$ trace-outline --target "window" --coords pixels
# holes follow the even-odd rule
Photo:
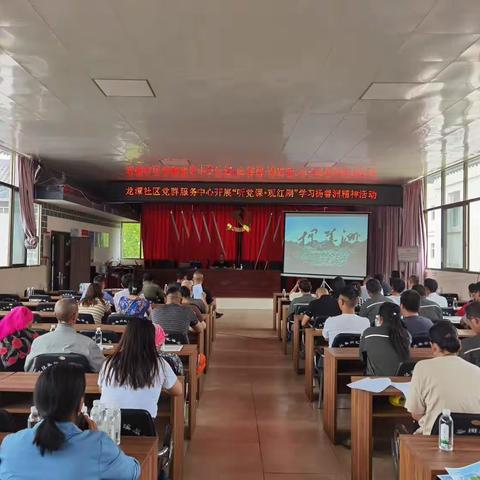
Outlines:
[[[11,189],[7,187],[0,185],[0,233],[1,231],[0,240],[0,266],[4,267],[9,265],[9,258],[10,226],[10,215]]]
[[[427,217],[427,267],[430,268],[441,268],[442,266],[441,252],[442,240],[442,233],[441,210],[439,209],[430,211]]]
[[[479,229],[480,221],[480,201],[470,203],[469,208],[469,270],[473,271],[480,272],[480,227]]]
[[[8,184],[12,184],[12,153],[4,150],[0,150],[0,182]]]
[[[12,237],[12,264],[15,265],[21,264],[25,264],[26,255],[26,251],[24,243],[24,235],[21,216],[20,205],[20,200],[18,191],[14,191],[13,212]]]
[[[446,221],[445,222],[445,236],[446,244],[445,267],[448,268],[464,269],[463,224],[463,206],[459,207],[453,207],[445,210]]]
[[[473,161],[469,162],[467,168],[467,191],[469,199],[476,198],[480,198],[480,158],[478,158]]]
[[[448,204],[458,202],[463,200],[464,180],[463,174],[464,170],[463,164],[450,168],[445,171],[445,203]]]
[[[440,206],[442,202],[442,176],[440,172],[435,174],[427,176],[426,179],[426,207],[427,209]]]
[[[128,259],[136,259],[143,258],[143,253],[141,245],[140,223],[134,223],[127,222],[122,224],[121,235],[121,257]]]

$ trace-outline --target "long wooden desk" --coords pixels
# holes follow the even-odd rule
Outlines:
[[[315,338],[319,337],[323,338],[322,329],[317,329],[309,328],[305,330],[305,392],[308,399],[311,402],[315,400],[313,377],[313,364],[314,360]],[[471,330],[458,329],[458,334],[460,338],[467,338],[476,334]],[[327,343],[324,339],[323,341],[327,346]]]
[[[273,329],[276,330],[277,328],[277,318],[279,302],[278,303],[279,298],[282,298],[283,294],[281,293],[277,292],[273,293]]]
[[[158,454],[158,437],[145,437],[123,436],[121,438],[120,449],[127,455],[136,458],[140,464],[141,472],[140,480],[157,480],[158,476],[157,472],[158,468],[157,454]],[[0,432],[0,444],[2,443],[4,438],[10,434],[6,433]]]
[[[17,415],[28,416],[33,400],[32,396],[39,373],[34,373],[14,372],[10,374],[6,371],[7,375],[0,376],[0,408],[4,408],[11,413]],[[173,431],[174,446],[173,455],[172,476],[173,480],[181,480],[183,467],[184,443],[184,400],[182,396],[170,397],[170,411],[169,415]],[[89,373],[85,375],[86,381],[86,402],[90,403],[101,394],[99,386],[97,384],[98,378],[98,374],[94,373]],[[183,377],[179,377],[179,378],[183,384]]]
[[[277,335],[279,340],[282,340],[283,336],[283,319],[284,315],[286,315],[290,301],[287,296],[286,298],[281,297],[277,299],[277,304],[276,325]],[[286,309],[282,308],[286,306]],[[286,324],[285,326],[285,332],[286,330]]]
[[[338,397],[341,389],[347,396],[351,393],[349,388],[345,386],[350,382],[350,378],[355,375],[359,376],[363,375],[363,363],[359,357],[359,348],[324,348],[324,387],[323,410],[323,419],[324,429],[332,443],[336,444],[339,439],[339,432],[337,426],[337,419]],[[433,357],[430,348],[418,348],[416,349],[411,349],[411,361],[417,361]]]
[[[77,332],[91,331],[95,332],[97,326],[100,326],[103,332],[113,332],[123,334],[125,330],[126,326],[124,325],[116,325],[104,324],[100,325],[90,324],[80,324],[78,323],[73,325],[73,326]],[[44,331],[50,331],[52,325],[56,327],[59,324],[55,322],[56,323],[33,323],[31,327],[33,330]]]
[[[399,475],[400,480],[436,480],[438,474],[446,474],[445,467],[462,467],[477,462],[480,458],[480,438],[476,437],[468,437],[456,436],[454,442],[454,452],[443,452],[438,449],[438,436],[409,435],[400,435],[400,442]]]
[[[372,476],[373,430],[373,418],[381,418],[383,423],[387,418],[392,419],[406,419],[411,417],[403,407],[395,407],[390,405],[386,398],[384,403],[374,402],[374,399],[396,395],[401,395],[400,391],[392,387],[388,387],[384,392],[375,393],[354,389],[352,391],[351,434],[351,480],[371,480]],[[412,379],[408,377],[390,377],[393,382],[408,382]],[[352,382],[365,377],[351,377]],[[409,480],[417,480],[417,477],[410,477]]]

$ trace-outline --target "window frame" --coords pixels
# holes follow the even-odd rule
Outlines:
[[[448,271],[465,273],[480,274],[480,270],[474,270],[470,269],[470,254],[469,249],[470,227],[470,205],[474,202],[480,201],[480,193],[477,197],[468,198],[468,168],[470,163],[478,162],[479,156],[464,161],[455,163],[444,168],[440,171],[436,170],[424,176],[424,189],[425,193],[424,204],[424,211],[426,230],[426,238],[428,242],[428,217],[432,210],[439,210],[441,217],[442,226],[441,231],[441,245],[437,248],[441,248],[441,268],[428,266],[428,255],[426,269],[434,271]],[[454,268],[446,266],[447,245],[446,240],[446,220],[447,210],[456,207],[463,207],[463,213],[462,245],[463,251],[463,268]],[[445,178],[448,171],[460,165],[463,166],[463,200],[452,203],[447,203],[446,186]],[[441,177],[441,205],[434,207],[427,208],[426,192],[428,177],[431,175],[437,175],[440,173]]]

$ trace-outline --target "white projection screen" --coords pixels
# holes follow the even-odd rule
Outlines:
[[[302,276],[331,278],[337,276],[341,276],[348,279],[360,279],[366,276],[367,266],[368,236],[368,226],[369,216],[365,213],[323,213],[294,212],[285,214],[284,245],[284,276]]]

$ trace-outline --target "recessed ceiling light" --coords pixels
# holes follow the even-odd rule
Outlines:
[[[166,166],[173,166],[178,167],[189,166],[191,162],[187,159],[181,158],[163,158],[162,160],[161,158],[161,163]]]
[[[361,97],[360,100],[409,100],[437,93],[443,88],[444,84],[441,82],[417,83],[384,83],[376,82],[371,84]]]
[[[148,81],[144,79],[94,79],[94,81],[106,97],[156,97]]]

